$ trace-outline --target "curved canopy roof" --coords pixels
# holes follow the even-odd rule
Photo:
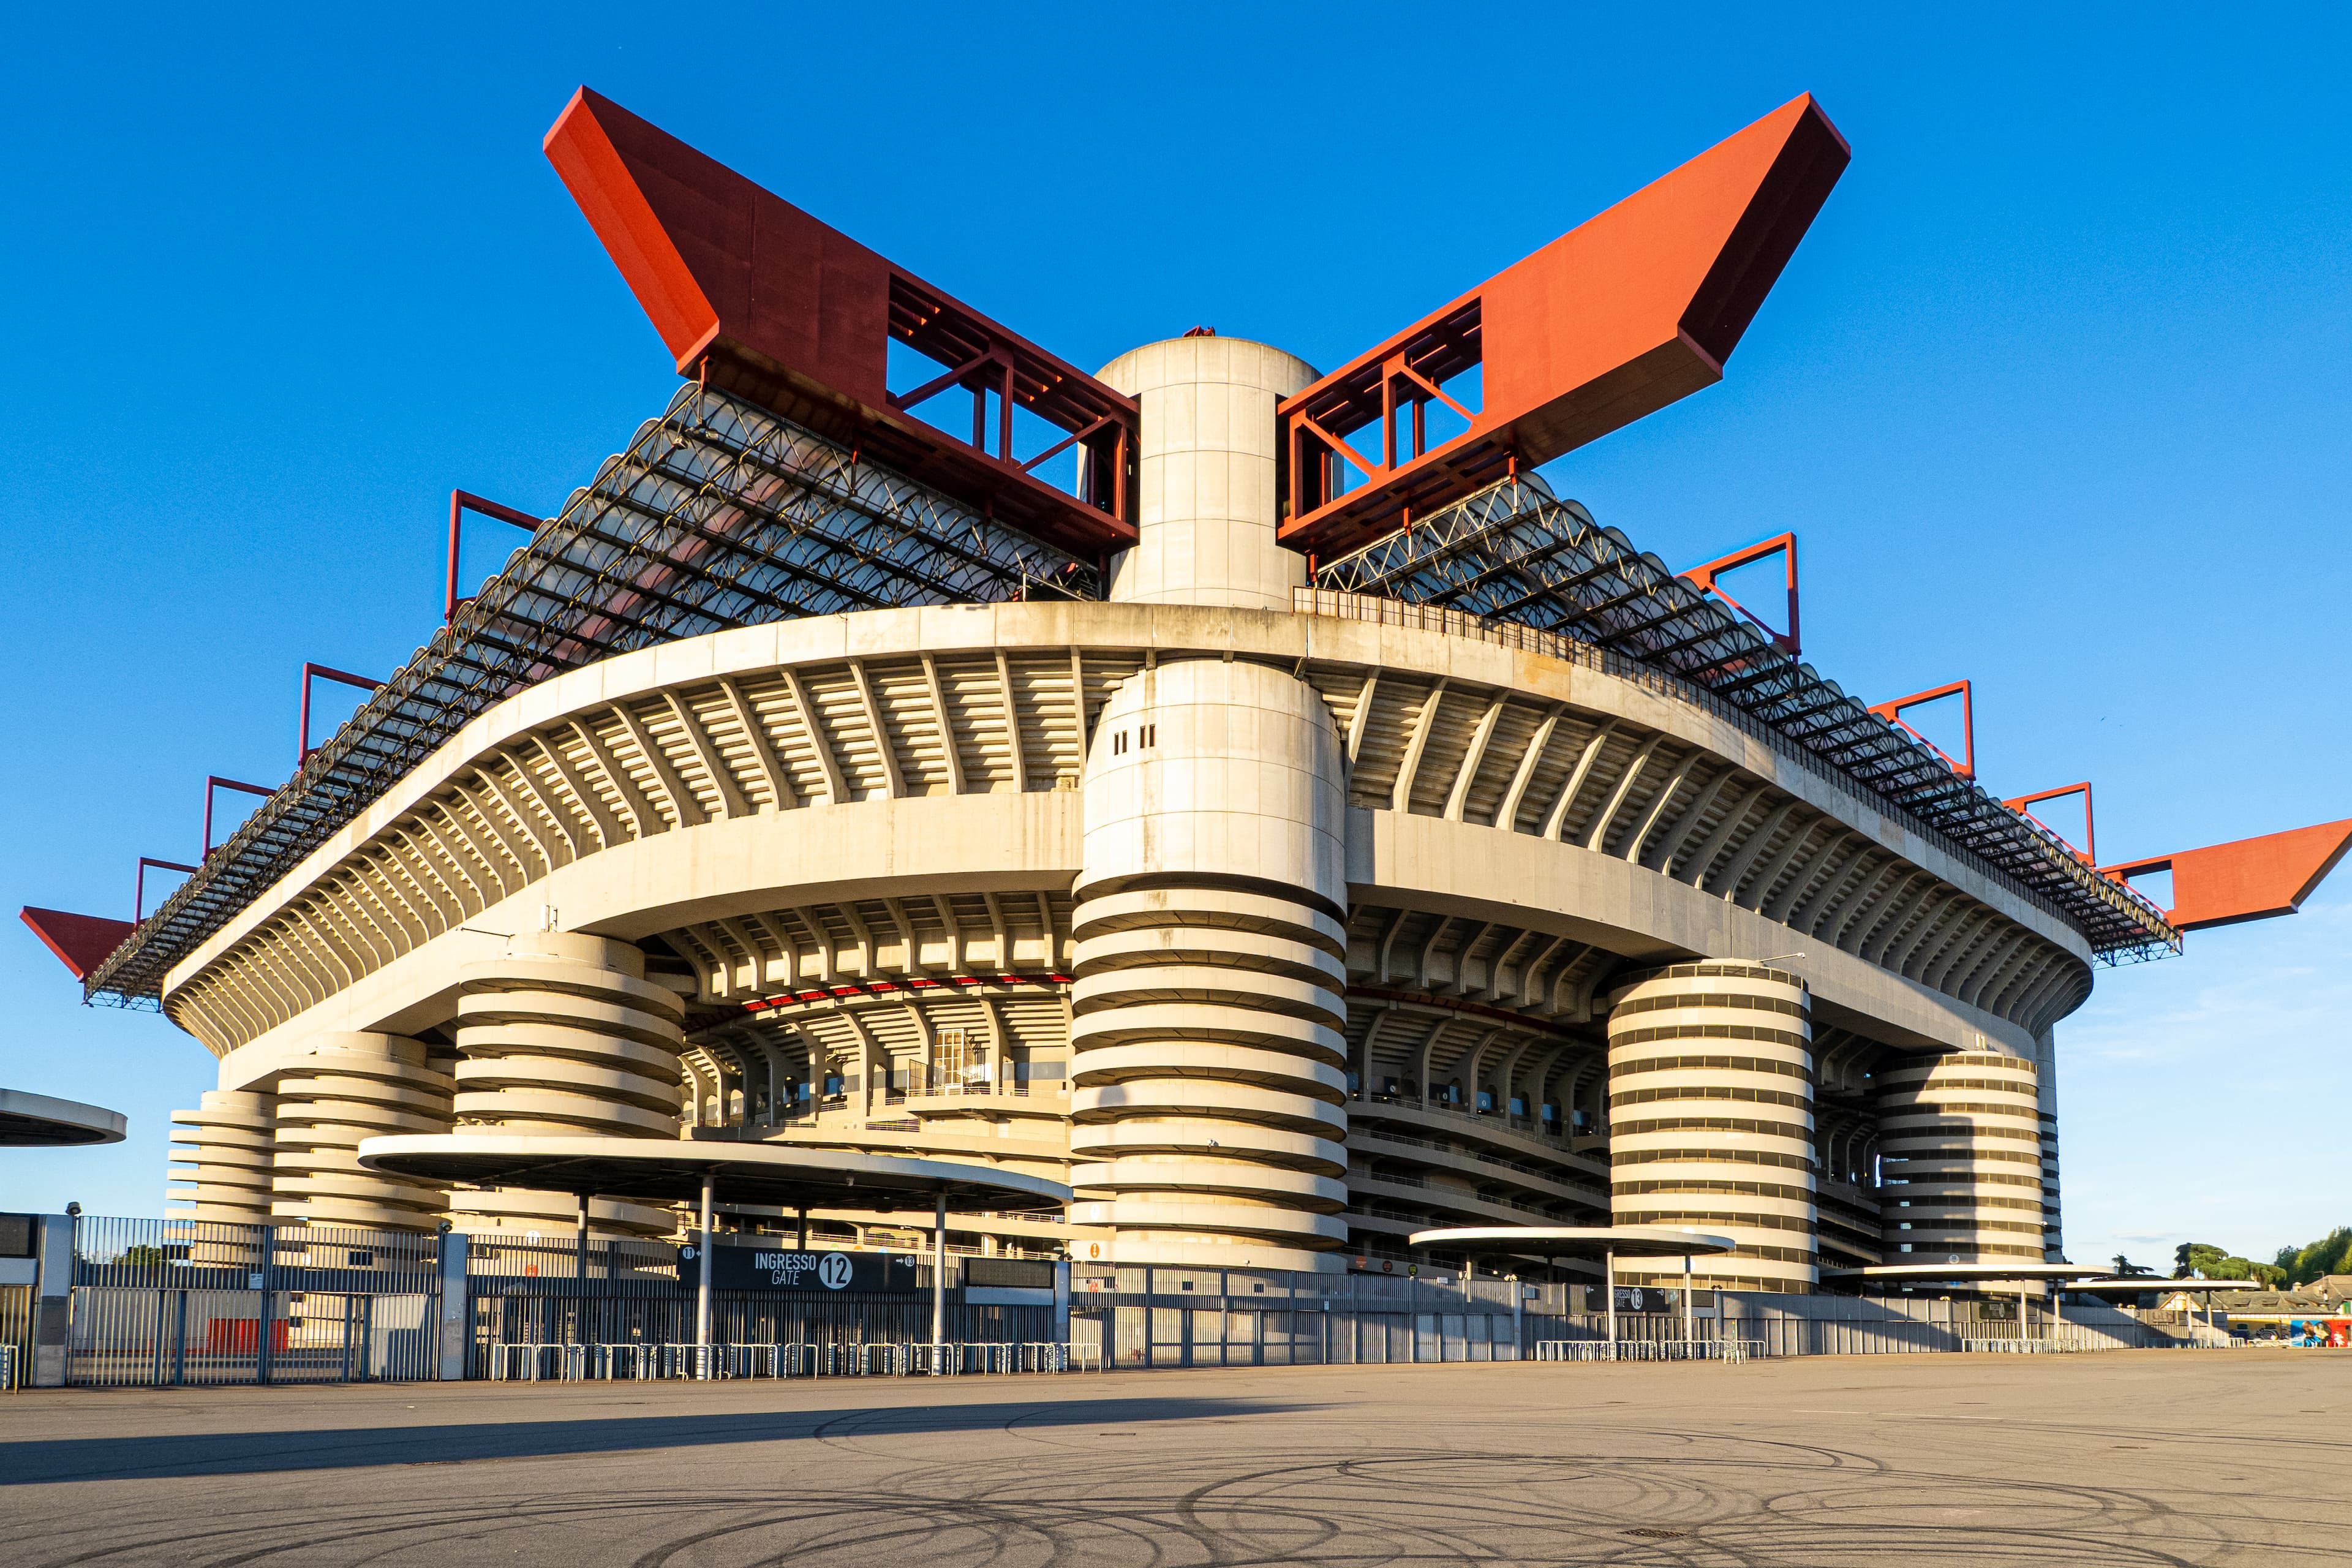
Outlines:
[[[122,1142],[127,1132],[124,1115],[100,1107],[16,1090],[0,1089],[0,1147],[38,1147],[104,1144]]]
[[[1598,1258],[1612,1252],[1621,1257],[1696,1257],[1728,1252],[1738,1245],[1734,1237],[1667,1226],[1629,1226],[1608,1227],[1529,1226],[1437,1228],[1412,1233],[1410,1245],[1473,1252],[1499,1252],[1545,1256]]]
[[[961,1162],[856,1153],[782,1143],[583,1136],[550,1137],[464,1132],[375,1137],[362,1142],[357,1153],[362,1167],[411,1178],[527,1188],[661,1204],[698,1199],[706,1175],[724,1200],[784,1207],[929,1208],[942,1195],[951,1211],[1001,1213],[1057,1211],[1071,1200],[1070,1188],[1045,1178]]]

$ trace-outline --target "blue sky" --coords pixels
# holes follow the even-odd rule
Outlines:
[[[43,7],[15,18],[1,109],[10,242],[0,249],[0,520],[19,587],[0,624],[0,900],[123,913],[136,856],[194,858],[205,773],[278,783],[291,770],[299,664],[387,672],[436,624],[446,495],[454,485],[549,512],[664,401],[674,384],[656,340],[539,152],[541,134],[585,81],[1083,365],[1201,322],[1332,365],[1801,90],[1813,91],[1854,147],[1854,162],[1717,387],[1551,466],[1554,484],[1676,564],[1794,527],[1802,546],[1808,657],[1873,699],[1971,677],[1982,774],[2003,795],[2092,778],[2104,859],[2352,816],[2352,742],[2334,629],[2345,621],[2352,142],[2341,13],[1983,8],[1926,22],[1873,8],[1681,10],[1659,21],[1578,7],[1190,6],[1179,8],[793,5],[690,26],[635,6],[221,16],[185,9]],[[2069,1251],[2152,1258],[2191,1235],[2261,1254],[2352,1220],[2340,1157],[2352,1060],[2352,873],[2290,920],[2192,936],[2185,958],[2112,973],[2060,1036]],[[131,1141],[112,1151],[0,1154],[0,1207],[159,1213],[169,1111],[212,1083],[210,1058],[156,1016],[80,1009],[65,972],[13,922],[0,944],[0,1084],[102,1101],[131,1116]]]

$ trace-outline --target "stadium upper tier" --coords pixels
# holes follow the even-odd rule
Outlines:
[[[878,607],[1099,598],[1099,570],[972,515],[950,500],[724,392],[689,385],[574,498],[83,984],[90,999],[155,1002],[166,974],[470,721],[501,700],[572,668],[711,631]],[[2177,946],[2179,939],[2146,899],[2093,871],[2043,827],[2000,805],[1906,731],[1878,719],[1807,667],[1777,655],[1748,625],[1532,478],[1505,480],[1418,524],[1411,533],[1323,568],[1318,584],[1469,613],[1451,625],[1486,637],[1518,626],[1556,635],[1558,657],[1591,658],[1713,710],[1920,838],[2067,921],[2103,959]]]

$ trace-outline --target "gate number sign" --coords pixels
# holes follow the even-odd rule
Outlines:
[[[914,1260],[911,1257],[721,1246],[711,1250],[712,1282],[715,1289],[828,1293],[845,1290],[909,1292],[916,1289]]]

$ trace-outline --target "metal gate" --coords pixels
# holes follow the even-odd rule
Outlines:
[[[102,1385],[416,1380],[434,1376],[438,1238],[405,1233],[84,1216],[77,1220],[66,1373],[68,1384]]]

